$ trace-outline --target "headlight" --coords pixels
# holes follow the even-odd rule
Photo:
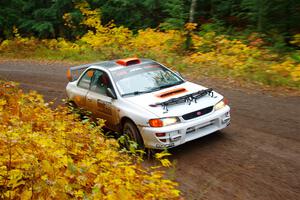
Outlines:
[[[223,108],[228,104],[228,100],[224,98],[224,99],[219,102],[216,104],[215,103],[214,110],[218,110]]]
[[[149,125],[152,127],[161,127],[171,125],[179,122],[180,121],[178,117],[166,117],[168,118],[163,118],[153,119],[149,120]]]

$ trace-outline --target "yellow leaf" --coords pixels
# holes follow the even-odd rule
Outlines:
[[[161,164],[165,167],[169,167],[173,165],[172,164],[168,159],[162,159],[160,160]]]
[[[30,200],[32,197],[32,191],[30,190],[26,190],[22,192],[21,196],[21,200]]]
[[[2,106],[6,105],[7,101],[4,99],[0,99],[0,106]]]
[[[157,159],[160,159],[166,156],[170,156],[171,154],[167,152],[162,152],[160,153],[156,153],[155,156]]]

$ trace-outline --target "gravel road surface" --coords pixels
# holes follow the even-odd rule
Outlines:
[[[169,172],[169,176],[174,178],[180,183],[180,187],[186,199],[192,199],[231,200],[235,199],[250,200],[295,200],[300,199],[300,96],[274,96],[259,89],[246,89],[228,85],[224,86],[221,81],[214,81],[207,79],[199,79],[194,81],[217,90],[229,99],[232,110],[232,120],[231,125],[220,133],[213,134],[185,144],[169,151],[173,154],[170,159],[176,163],[176,167]],[[67,83],[66,74],[67,65],[59,62],[47,62],[8,60],[1,60],[0,65],[0,79],[5,79],[20,82],[24,91],[35,90],[43,94],[46,100],[54,100],[56,104],[60,103],[61,99],[65,97],[65,87]]]

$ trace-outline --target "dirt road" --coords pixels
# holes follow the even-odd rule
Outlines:
[[[225,86],[220,82],[212,81],[208,79],[201,79],[196,81],[213,88],[226,96],[230,101],[232,112],[232,125],[220,133],[211,135],[186,144],[171,150],[172,155],[171,160],[176,161],[176,168],[168,174],[178,181],[186,199],[207,199],[218,200],[247,199],[251,200],[286,199],[293,200],[300,199],[300,97],[272,96],[268,93],[258,90],[243,89]],[[58,104],[60,99],[65,97],[64,89],[67,82],[65,76],[66,64],[56,63],[43,63],[24,61],[8,61],[0,61],[0,79],[6,79],[20,82],[22,88],[36,90],[44,95],[47,100],[55,100]]]

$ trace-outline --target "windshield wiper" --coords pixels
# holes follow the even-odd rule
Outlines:
[[[183,82],[184,81],[181,81],[174,83],[160,86],[154,89],[162,89],[166,88],[171,87],[182,84]]]
[[[147,93],[152,92],[152,90],[147,90],[145,91],[137,91],[128,93],[122,94],[122,97],[127,96],[133,95],[137,95]]]

